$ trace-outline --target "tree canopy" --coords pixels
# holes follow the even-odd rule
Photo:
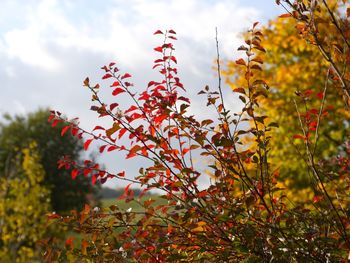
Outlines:
[[[78,161],[83,148],[82,143],[73,136],[69,136],[61,137],[59,127],[62,128],[62,124],[58,124],[58,129],[53,129],[47,121],[49,114],[49,109],[41,109],[36,112],[30,113],[26,116],[5,116],[6,121],[0,124],[0,170],[3,171],[6,160],[9,156],[14,156],[16,152],[27,147],[32,141],[36,142],[38,152],[41,157],[40,162],[45,172],[45,179],[40,183],[47,187],[50,191],[51,206],[53,210],[59,212],[68,211],[72,209],[81,209],[87,201],[87,194],[94,193],[94,189],[89,178],[80,177],[76,180],[72,180],[69,172],[57,169],[57,161],[64,155],[69,155],[73,159]]]
[[[260,100],[260,112],[267,116],[272,121],[278,123],[279,129],[272,130],[270,149],[270,161],[280,168],[281,180],[285,185],[292,184],[297,187],[300,195],[300,188],[309,187],[310,172],[303,158],[305,154],[302,141],[296,141],[292,138],[300,128],[300,124],[298,120],[298,114],[294,100],[298,97],[295,95],[303,96],[308,100],[307,107],[314,109],[318,107],[318,98],[322,98],[324,86],[327,81],[329,68],[329,62],[325,59],[317,46],[305,41],[300,33],[301,23],[295,19],[279,17],[269,22],[268,26],[262,27],[262,44],[265,48],[266,52],[263,57],[264,63],[260,64],[262,71],[257,74],[268,83],[270,90],[269,96]],[[335,85],[327,90],[326,108],[332,112],[331,117],[324,119],[326,123],[318,128],[319,135],[317,149],[319,158],[328,159],[344,152],[347,139],[349,123],[349,111],[344,108],[344,102],[342,98],[342,90],[339,86]],[[224,73],[227,83],[234,89],[240,87],[245,80],[242,68],[233,61],[228,61]],[[329,24],[329,15],[323,6],[318,15],[319,21],[325,21],[320,25],[322,29],[327,28],[335,43],[340,43],[342,39],[333,26]],[[294,191],[290,197],[296,196]],[[336,8],[334,12],[339,12]],[[344,21],[345,26],[348,22]],[[306,195],[311,193],[307,191]]]
[[[38,246],[38,241],[43,238],[46,232],[46,220],[45,216],[50,210],[50,190],[43,185],[45,178],[45,172],[42,166],[36,143],[31,143],[20,152],[6,160],[5,166],[5,170],[0,173],[0,257],[2,262],[41,262]]]

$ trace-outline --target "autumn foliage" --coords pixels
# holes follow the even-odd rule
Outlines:
[[[262,41],[264,37],[256,22],[249,31],[245,43],[238,49],[243,56],[234,62],[239,71],[240,84],[231,90],[242,103],[242,110],[235,114],[227,108],[222,91],[219,55],[217,61],[219,85],[215,88],[206,87],[198,93],[217,116],[216,120],[190,115],[191,101],[186,96],[186,90],[178,76],[177,61],[175,50],[176,33],[172,30],[156,31],[155,35],[161,38],[162,44],[154,48],[155,58],[153,69],[159,72],[159,79],[150,81],[144,90],[134,87],[131,74],[123,72],[114,62],[102,67],[103,85],[93,83],[88,77],[82,84],[91,91],[93,103],[91,109],[101,118],[109,118],[110,126],[96,126],[91,132],[80,128],[78,119],[67,119],[59,112],[53,110],[49,119],[53,126],[62,121],[67,125],[62,129],[62,136],[69,132],[84,141],[85,150],[94,145],[98,145],[100,153],[112,154],[117,151],[125,153],[125,158],[144,158],[151,164],[139,170],[139,176],[127,176],[121,166],[119,172],[110,173],[88,159],[82,166],[66,157],[59,161],[59,167],[71,170],[72,179],[78,176],[90,176],[93,183],[105,181],[112,178],[130,181],[121,197],[127,202],[134,200],[142,203],[143,211],[123,210],[114,205],[106,209],[94,208],[87,205],[82,211],[74,211],[68,216],[53,214],[49,216],[50,222],[63,224],[80,234],[80,238],[69,237],[64,244],[57,243],[54,238],[41,241],[46,248],[44,258],[49,261],[62,260],[88,262],[244,262],[311,262],[346,261],[350,250],[349,191],[350,150],[348,137],[343,137],[336,156],[319,156],[317,150],[322,125],[328,125],[334,112],[327,104],[328,89],[337,89],[338,95],[331,98],[343,105],[344,111],[349,111],[349,77],[348,68],[350,52],[344,27],[348,27],[345,18],[335,0],[330,7],[326,1],[276,1],[289,11],[279,19],[291,19],[297,23],[297,30],[307,44],[318,48],[327,70],[325,75],[319,76],[324,79],[324,86],[318,90],[296,88],[292,101],[295,117],[292,122],[298,129],[288,136],[302,148],[300,162],[305,162],[312,195],[302,202],[295,203],[288,198],[280,178],[287,178],[289,174],[282,174],[279,165],[270,161],[270,151],[278,151],[271,142],[279,127],[261,106],[271,96],[269,84],[261,73],[266,51]],[[154,189],[161,190],[166,203],[155,206],[153,199],[139,199],[146,192]],[[102,90],[108,90],[116,101],[108,105],[100,95]],[[204,189],[197,183],[201,177],[210,177],[211,185]],[[132,189],[136,185],[144,188],[140,196],[135,196]],[[323,31],[323,22],[335,26],[334,31]],[[322,16],[322,26],[318,24],[317,16]],[[205,159],[206,167],[201,163],[197,159]]]

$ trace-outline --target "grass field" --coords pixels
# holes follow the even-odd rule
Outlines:
[[[108,207],[112,205],[114,205],[118,206],[121,210],[125,210],[131,208],[132,208],[132,211],[137,212],[141,212],[144,210],[141,204],[145,201],[150,199],[151,198],[155,200],[156,201],[152,204],[156,206],[157,205],[164,204],[168,201],[164,199],[159,195],[147,195],[143,197],[138,201],[135,201],[139,199],[138,198],[134,198],[137,199],[126,203],[125,200],[120,200],[117,198],[101,199],[102,207]]]

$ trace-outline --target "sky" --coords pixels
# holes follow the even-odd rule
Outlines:
[[[24,115],[41,107],[48,107],[63,112],[70,117],[80,117],[82,128],[93,128],[98,121],[96,115],[89,110],[91,104],[90,93],[81,86],[83,81],[88,75],[94,83],[100,82],[102,74],[100,67],[114,60],[122,71],[132,73],[135,87],[142,89],[149,81],[158,76],[152,69],[155,56],[153,49],[162,40],[152,34],[157,30],[174,29],[177,33],[178,40],[175,45],[180,77],[192,99],[192,114],[203,114],[205,106],[203,99],[194,95],[206,85],[215,86],[217,82],[213,68],[216,55],[215,42],[215,29],[217,27],[221,58],[226,59],[234,59],[238,54],[236,49],[242,43],[241,34],[257,21],[263,24],[283,12],[276,4],[274,0],[102,0],[1,0],[0,19],[0,115],[7,113]],[[135,170],[135,163],[126,164],[119,156],[103,156],[100,160],[111,171],[123,168],[133,174]],[[229,109],[239,111],[239,104],[226,89],[225,96]],[[108,186],[118,186],[120,182],[109,182]]]

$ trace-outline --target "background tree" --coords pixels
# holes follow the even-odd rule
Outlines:
[[[264,56],[264,63],[259,64],[262,69],[260,75],[268,84],[271,90],[267,98],[260,100],[260,112],[268,116],[270,120],[279,124],[280,128],[272,132],[270,159],[272,163],[280,167],[281,180],[285,185],[292,184],[298,187],[294,190],[298,192],[298,198],[300,201],[300,188],[304,188],[309,185],[309,170],[306,163],[303,159],[305,152],[302,141],[294,141],[293,136],[301,129],[294,101],[297,95],[308,100],[307,106],[311,109],[316,109],[319,102],[316,97],[322,98],[325,84],[325,77],[329,68],[329,62],[325,60],[318,47],[305,40],[300,32],[301,24],[287,14],[272,21],[262,29],[262,42],[267,51]],[[333,117],[323,120],[328,123],[318,128],[319,137],[317,148],[317,154],[320,159],[326,159],[344,153],[348,132],[350,112],[344,108],[344,103],[342,99],[342,89],[336,86],[327,90],[326,108],[330,109]],[[327,43],[342,43],[342,37],[331,24],[329,15],[324,6],[320,6],[320,11],[318,15],[320,30],[327,30],[328,38]],[[239,88],[245,80],[242,68],[233,61],[229,61],[224,72],[228,84],[234,89]],[[334,13],[339,15],[339,9],[335,8],[336,1],[327,1],[332,5]],[[295,193],[291,193],[290,198],[296,197]],[[307,189],[304,196],[311,194]],[[350,32],[345,30],[346,35]],[[344,20],[344,24],[349,23]]]
[[[5,123],[0,124],[0,168],[1,172],[5,169],[4,165],[8,156],[12,156],[16,155],[16,151],[25,147],[32,141],[37,142],[37,148],[41,157],[41,163],[45,172],[45,179],[40,183],[47,187],[50,191],[51,206],[53,210],[58,212],[67,211],[74,209],[81,209],[84,204],[88,202],[87,195],[96,191],[96,187],[93,187],[89,178],[84,177],[80,177],[75,180],[71,180],[71,176],[68,172],[57,168],[57,161],[65,154],[69,155],[73,160],[78,160],[83,149],[81,142],[76,138],[72,136],[61,137],[60,130],[63,124],[58,124],[58,129],[53,129],[47,121],[49,114],[49,109],[41,109],[36,112],[30,113],[26,116],[16,116],[12,117],[7,114]]]
[[[44,237],[47,230],[45,214],[50,210],[50,192],[48,188],[43,185],[45,178],[45,172],[41,162],[37,147],[35,143],[31,143],[28,147],[7,158],[5,165],[5,169],[0,172],[0,254],[1,262],[41,262],[38,246],[37,242]]]

